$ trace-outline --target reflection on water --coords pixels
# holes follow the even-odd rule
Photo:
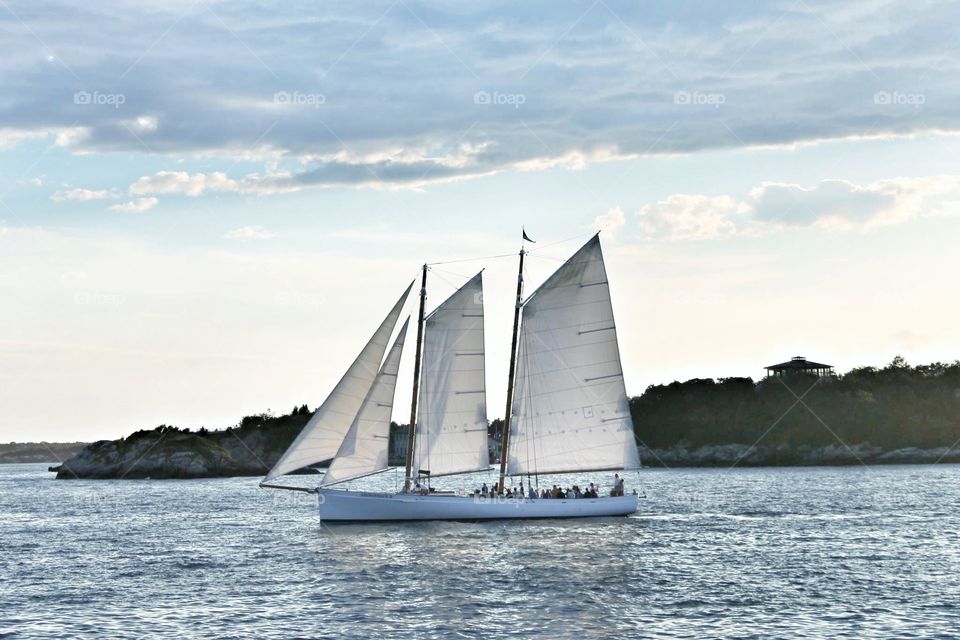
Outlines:
[[[627,491],[637,487],[647,495],[637,516],[617,519],[325,526],[318,521],[315,495],[259,489],[255,478],[184,481],[53,481],[42,465],[0,466],[0,533],[3,539],[0,633],[71,636],[97,633],[110,636],[317,637],[562,637],[806,635],[873,636],[935,635],[960,629],[960,517],[957,466],[714,470],[647,470],[627,478]],[[609,488],[609,473],[576,478],[540,477],[540,486],[600,483]],[[471,478],[437,478],[436,487],[474,489],[496,477],[485,473]],[[391,473],[357,482],[351,489],[394,490],[398,479]]]

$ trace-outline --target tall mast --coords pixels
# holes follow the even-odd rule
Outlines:
[[[513,327],[507,391],[506,406],[503,424],[502,442],[499,479],[499,492],[505,492],[505,480],[509,443],[513,393],[520,312],[522,304],[523,280],[523,267],[525,251],[522,247],[519,256],[519,265]]]
[[[408,439],[405,472],[404,492],[409,491],[412,480],[412,469],[415,437],[421,362],[426,294],[426,283],[428,267],[425,263],[422,268],[422,274],[415,359],[410,419],[408,431]]]

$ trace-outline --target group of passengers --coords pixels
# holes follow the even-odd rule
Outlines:
[[[567,489],[553,485],[552,489],[545,489],[540,491],[539,495],[533,496],[542,499],[565,499],[588,498],[598,498],[599,496],[597,489],[593,482],[586,489],[582,490],[577,484]]]
[[[599,498],[599,486],[591,482],[588,487],[582,490],[578,485],[574,485],[567,489],[554,485],[549,489],[538,490],[531,486],[525,493],[522,479],[519,488],[515,487],[507,488],[505,492],[498,492],[496,484],[489,488],[485,482],[481,488],[474,491],[475,496],[487,498],[492,498],[500,495],[507,498],[555,499]],[[613,488],[610,492],[609,496],[624,496],[624,479],[615,473]]]

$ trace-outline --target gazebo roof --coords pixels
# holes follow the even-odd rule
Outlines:
[[[765,369],[778,371],[785,370],[800,370],[823,369],[832,369],[833,365],[819,363],[807,360],[802,356],[796,356],[789,361],[764,367]]]

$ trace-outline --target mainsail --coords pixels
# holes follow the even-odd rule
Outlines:
[[[470,472],[489,468],[485,384],[485,361],[482,271],[474,277],[425,318],[419,409],[415,442],[413,472],[428,471],[433,476]]]
[[[364,400],[373,383],[388,343],[402,308],[412,287],[412,283],[404,292],[356,359],[324,402],[315,412],[305,427],[263,480],[267,482],[279,476],[334,457],[359,411]]]
[[[322,481],[321,485],[326,486],[379,472],[388,469],[389,431],[401,355],[410,317],[404,323],[374,382]]]
[[[614,469],[636,469],[640,466],[623,378],[616,332],[605,267],[598,236],[594,236],[541,286],[524,304],[512,411],[507,469],[510,475]]]

